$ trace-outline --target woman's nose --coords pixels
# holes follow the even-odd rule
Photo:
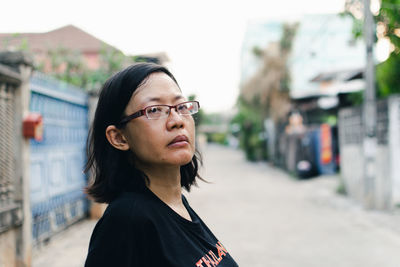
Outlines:
[[[167,119],[167,127],[168,129],[181,128],[184,126],[184,121],[181,115],[177,112],[175,108],[172,108],[169,115]]]

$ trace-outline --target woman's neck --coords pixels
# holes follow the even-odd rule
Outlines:
[[[189,214],[182,201],[182,191],[181,182],[180,167],[156,168],[153,166],[150,168],[141,168],[144,173],[146,174],[150,181],[148,188],[160,199],[178,214],[187,220],[191,221],[191,218]]]
[[[161,168],[154,168],[154,166],[151,168],[142,168],[142,171],[146,174],[149,179],[150,183],[148,184],[148,188],[162,200],[166,203],[174,205],[181,203],[182,199],[181,198],[182,189],[181,188],[181,180],[180,169],[179,167]]]

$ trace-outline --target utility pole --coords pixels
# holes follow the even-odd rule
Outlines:
[[[364,139],[363,138],[364,161],[364,208],[371,209],[375,207],[376,155],[377,141],[376,132],[376,110],[375,87],[375,76],[374,57],[373,50],[375,34],[375,26],[372,14],[370,8],[370,0],[364,0],[364,34],[366,45],[366,65],[364,73],[364,77],[366,82],[366,87],[364,92],[363,115]]]

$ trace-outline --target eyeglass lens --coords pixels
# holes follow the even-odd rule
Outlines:
[[[146,116],[151,119],[157,119],[159,118],[168,116],[170,113],[170,107],[165,105],[159,105],[157,106],[153,106],[146,108]],[[176,110],[178,114],[183,115],[191,115],[197,113],[198,109],[198,106],[196,102],[187,102],[185,103],[179,104],[176,106]]]

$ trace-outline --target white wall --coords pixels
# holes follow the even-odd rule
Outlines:
[[[376,151],[376,156],[375,169],[376,173],[374,183],[374,207],[377,209],[391,209],[400,203],[400,96],[394,96],[387,101],[388,105],[388,144],[378,144]],[[364,153],[362,144],[349,144],[340,139],[341,167],[341,175],[345,184],[349,197],[353,198],[362,205],[364,202],[364,188],[365,184],[364,177]],[[339,125],[343,125],[338,130],[342,132],[339,136],[344,136],[343,132],[352,132],[342,128],[347,124],[339,121]],[[339,120],[344,119],[340,115]],[[347,118],[349,121],[355,118]]]
[[[355,145],[345,145],[340,147],[341,167],[340,173],[345,185],[348,195],[352,198],[361,203],[363,199],[363,166],[364,158],[362,157],[363,153],[362,146],[353,144]]]
[[[391,201],[392,205],[400,205],[400,96],[389,98],[389,122],[390,120],[389,129],[389,143],[390,163],[391,167],[390,170],[392,194]]]

